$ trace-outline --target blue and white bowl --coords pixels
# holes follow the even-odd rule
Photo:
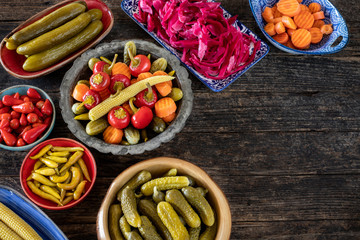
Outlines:
[[[123,0],[121,4],[122,9],[129,16],[143,29],[151,36],[161,45],[169,51],[178,58],[185,67],[192,73],[202,82],[213,91],[216,92],[222,91],[253,66],[265,56],[268,52],[269,48],[265,42],[264,42],[256,35],[238,20],[234,23],[235,27],[239,28],[241,32],[245,33],[252,36],[257,40],[261,41],[261,45],[259,50],[257,52],[255,57],[251,63],[247,67],[240,71],[234,73],[226,78],[220,80],[216,80],[205,77],[189,65],[184,63],[181,59],[181,54],[177,50],[173,48],[157,36],[156,33],[148,31],[146,26],[138,21],[133,15],[139,12],[138,4],[139,0]],[[224,17],[228,19],[232,17],[230,13],[223,9]],[[212,0],[208,0],[208,2],[215,2]]]
[[[315,2],[320,4],[325,16],[324,23],[333,25],[333,33],[329,35],[324,35],[323,39],[317,44],[311,44],[309,49],[305,50],[299,50],[290,48],[275,41],[269,34],[265,32],[264,27],[266,24],[265,20],[262,17],[262,13],[266,7],[272,7],[280,0],[248,0],[255,19],[261,30],[267,39],[276,47],[286,52],[294,54],[304,54],[317,55],[330,54],[338,52],[342,50],[347,44],[349,40],[349,35],[347,26],[345,21],[341,15],[335,7],[327,0],[303,0],[301,4],[303,4],[307,6],[311,3]],[[342,39],[337,45],[333,45],[337,39],[342,37]]]
[[[11,188],[6,186],[0,185],[0,202],[10,209],[14,212],[26,222],[45,240],[69,240],[64,234],[52,220],[41,210],[18,192]]]
[[[45,133],[44,132],[43,136],[34,142],[21,147],[11,146],[5,145],[7,144],[0,143],[0,148],[1,148],[12,151],[26,151],[31,149],[38,144],[46,139],[50,134],[53,129],[54,128],[56,115],[55,110],[55,106],[49,95],[44,91],[41,89],[34,86],[26,85],[16,85],[0,91],[0,99],[2,99],[4,95],[11,95],[17,92],[21,95],[26,95],[29,88],[33,88],[34,89],[40,94],[43,99],[48,99],[50,102],[53,108],[53,114],[51,123],[49,127]]]

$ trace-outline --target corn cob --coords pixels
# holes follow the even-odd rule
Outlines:
[[[42,239],[35,231],[31,226],[26,223],[26,222],[10,209],[4,205],[5,204],[0,203],[0,220],[8,226],[18,235],[22,238],[26,240],[38,240]],[[4,231],[3,233],[3,228],[0,227],[0,234],[5,233]],[[0,235],[1,239],[6,239],[1,235]],[[17,239],[15,238],[9,238],[12,239]]]
[[[120,92],[119,93],[109,97],[109,98],[105,100],[93,108],[89,111],[89,119],[93,121],[98,119],[108,113],[113,107],[118,106],[129,100],[130,98],[135,96],[137,94],[148,87],[145,85],[148,83],[152,86],[163,82],[170,81],[174,79],[174,77],[166,76],[155,76],[143,80],[131,85]]]
[[[22,238],[17,234],[14,231],[1,221],[0,222],[0,239],[5,240],[22,240]]]

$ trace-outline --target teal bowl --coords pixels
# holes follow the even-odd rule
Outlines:
[[[26,151],[31,149],[38,144],[46,139],[50,134],[54,127],[55,123],[56,114],[55,110],[55,106],[52,100],[48,94],[44,91],[41,89],[34,86],[28,85],[16,85],[0,91],[0,99],[2,99],[4,95],[10,95],[19,92],[20,95],[25,95],[27,91],[29,88],[33,88],[38,91],[38,92],[41,96],[44,99],[48,99],[50,102],[53,108],[53,115],[51,123],[48,129],[43,136],[34,142],[30,144],[20,147],[16,147],[8,146],[5,144],[1,144],[0,142],[0,148],[1,148],[12,151]]]

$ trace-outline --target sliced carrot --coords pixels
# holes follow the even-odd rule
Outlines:
[[[315,20],[325,19],[325,16],[323,11],[321,11],[313,13],[313,16]]]
[[[169,122],[173,121],[176,115],[176,114],[174,111],[173,113],[167,116],[162,118],[165,122],[169,123]]]
[[[277,35],[276,34],[275,27],[274,23],[267,23],[269,24],[265,25],[264,29],[266,33],[267,33],[271,36]]]
[[[312,27],[314,23],[314,19],[313,15],[309,12],[305,11],[301,11],[299,14],[294,17],[294,21],[296,25],[300,28],[308,29]]]
[[[310,45],[311,41],[311,35],[309,31],[305,29],[298,29],[297,31],[296,29],[291,38],[291,40],[292,42],[295,47],[300,49],[304,49]]]
[[[277,10],[277,6],[276,5],[271,8],[273,15],[274,15]]]
[[[292,38],[292,36],[295,31],[296,30],[288,28],[287,31],[287,32],[290,38],[291,36]]]
[[[310,28],[309,31],[311,35],[311,43],[315,44],[320,42],[322,40],[323,36],[323,34],[319,28]]]
[[[290,39],[285,45],[286,46],[293,49],[296,49],[292,42],[291,41]]]
[[[277,18],[282,16],[282,15],[277,9],[276,5],[272,8],[273,12],[274,18]]]
[[[122,74],[126,76],[130,79],[131,77],[131,72],[129,68],[125,63],[119,62],[117,63],[116,63],[112,69],[112,70],[111,74],[114,75],[118,74]]]
[[[320,29],[324,24],[325,26],[325,22],[322,20],[315,20],[313,26],[311,27],[315,28],[319,28]]]
[[[299,2],[297,3],[301,3],[303,1],[301,0],[296,0]]]
[[[277,4],[277,10],[284,15],[292,17],[298,14],[300,11],[301,10],[300,5],[297,0],[280,0]]]
[[[271,8],[267,7],[266,7],[263,12],[262,15],[262,16],[266,22],[269,22],[267,23],[271,22],[274,17],[273,13]]]
[[[272,23],[276,24],[277,23],[282,22],[282,17],[277,17],[279,18],[274,18],[272,21]]]
[[[332,24],[325,24],[327,25],[323,25],[320,29],[323,34],[328,35],[332,33],[333,31]]]
[[[291,18],[287,16],[282,16],[282,22],[286,28],[293,29],[295,30],[297,27],[292,18]]]
[[[162,97],[166,96],[171,92],[172,88],[172,81],[168,81],[166,82],[160,83],[155,85],[155,86],[157,90],[160,94]],[[164,76],[169,75],[166,72],[162,71],[157,71],[153,74],[153,76],[166,75]]]
[[[275,24],[275,30],[277,34],[281,34],[286,32],[286,30],[284,24],[281,22],[279,22]]]
[[[176,111],[177,106],[176,105],[173,99],[169,97],[164,97],[166,98],[162,98],[155,103],[155,115],[161,118],[168,116]]]
[[[139,74],[137,80],[138,81],[145,80],[143,79],[149,78],[153,76],[153,74],[149,72],[146,72]]]
[[[82,102],[83,101],[83,97],[85,94],[89,89],[89,87],[87,85],[83,84],[77,84],[74,89],[73,92],[73,98],[78,101]]]
[[[285,44],[289,39],[289,37],[287,33],[286,32],[284,33],[273,36],[273,39],[281,44]]]
[[[301,11],[306,11],[310,12],[309,8],[305,5],[301,4],[300,5]]]
[[[321,5],[318,3],[312,2],[314,3],[309,4],[309,5],[308,7],[311,12],[311,13],[315,13],[321,11]]]

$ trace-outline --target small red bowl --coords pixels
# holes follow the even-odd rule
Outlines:
[[[70,208],[81,202],[90,192],[95,182],[96,178],[97,171],[95,159],[89,150],[85,146],[78,142],[74,140],[66,138],[53,138],[45,141],[39,144],[32,149],[30,151],[26,156],[22,164],[20,171],[20,180],[22,188],[27,197],[33,202],[39,206],[47,209],[54,210],[62,210]],[[49,144],[54,146],[67,147],[83,147],[84,151],[83,159],[88,169],[91,180],[91,183],[87,183],[85,187],[85,192],[79,199],[75,201],[73,200],[64,206],[58,206],[54,203],[39,196],[33,193],[27,185],[26,180],[32,172],[34,166],[37,161],[29,158],[38,153],[42,148]]]
[[[84,52],[93,46],[98,43],[109,33],[113,26],[114,20],[113,14],[110,9],[105,3],[100,0],[83,0],[86,2],[88,10],[95,8],[102,10],[103,15],[101,20],[103,24],[103,30],[91,41],[86,45],[80,49],[69,55],[57,63],[53,65],[42,70],[37,71],[33,72],[28,72],[23,70],[22,66],[26,59],[25,56],[20,55],[16,53],[16,50],[8,50],[5,45],[6,44],[5,39],[10,37],[16,32],[45,16],[59,8],[78,0],[65,0],[42,11],[27,20],[20,25],[7,35],[2,41],[0,45],[0,63],[8,73],[15,77],[22,79],[32,79],[37,78],[41,76],[46,75],[62,67],[68,63],[72,61]]]

